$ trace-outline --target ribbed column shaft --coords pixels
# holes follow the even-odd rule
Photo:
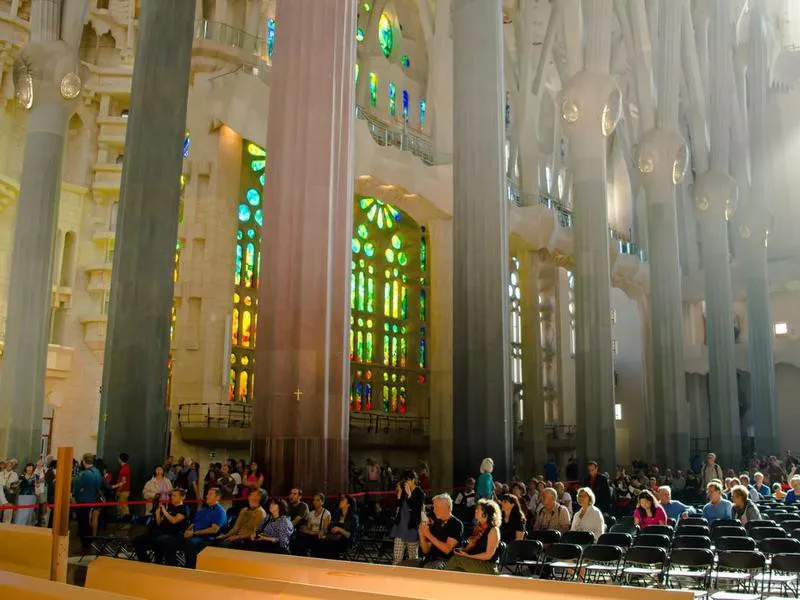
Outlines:
[[[750,28],[748,76],[749,124],[751,175],[751,189],[750,202],[762,207],[767,205],[767,189],[766,166],[768,147],[768,134],[766,119],[769,69],[767,51],[767,40],[765,28],[763,0],[750,0]]]
[[[732,50],[732,29],[730,21],[730,0],[714,0],[714,14],[711,20],[710,35],[710,65],[714,65],[710,70],[710,112],[709,116],[710,126],[710,159],[711,169],[728,174],[730,166],[730,146],[731,106],[730,98],[733,91],[732,75],[728,67]]]
[[[509,306],[508,291],[509,269],[507,206],[504,196],[504,90],[502,8],[500,0],[454,0],[453,8],[454,96],[459,98],[454,107],[454,239],[455,259],[453,279],[454,409],[454,465],[456,482],[470,474],[475,475],[482,458],[491,456],[495,463],[495,477],[501,480],[511,475],[512,424],[509,349]]]
[[[540,259],[537,253],[528,251],[520,257],[522,328],[522,374],[524,394],[523,401],[523,458],[522,471],[518,467],[518,472],[530,476],[541,471],[547,459],[547,451],[545,433],[545,409],[542,385],[542,356],[539,301],[539,281]]]
[[[610,68],[611,42],[613,11],[613,0],[583,0],[582,4],[584,31],[584,68],[589,71],[601,73],[608,73]]]
[[[677,130],[678,124],[679,95],[682,75],[681,60],[682,31],[681,26],[684,0],[662,0],[659,15],[659,49],[657,67],[657,102],[656,125],[661,128],[673,130]]]
[[[60,36],[61,8],[62,0],[33,0],[31,7],[31,15],[30,19],[31,33],[31,42],[44,43],[58,40]]]

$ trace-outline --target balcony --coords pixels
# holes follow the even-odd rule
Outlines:
[[[373,448],[417,448],[427,450],[429,446],[429,419],[425,417],[369,412],[350,412],[350,447],[362,449]]]
[[[95,193],[99,192],[112,193],[118,193],[120,189],[122,168],[122,164],[108,163],[96,163],[93,165],[94,177],[92,188]]]
[[[181,437],[185,442],[202,445],[221,446],[228,448],[240,447],[245,448],[249,447],[252,435],[252,405],[240,403],[220,403],[216,404],[196,403],[185,403],[178,406],[177,422]]]
[[[98,143],[112,145],[118,147],[124,147],[128,118],[117,115],[116,117],[103,117],[96,119],[99,126],[98,139]]]
[[[444,164],[452,164],[452,156],[437,154],[430,138],[414,131],[404,125],[389,123],[378,118],[367,111],[364,107],[357,105],[355,114],[357,118],[366,122],[371,136],[378,145],[394,147],[411,153],[419,158],[427,165]]]

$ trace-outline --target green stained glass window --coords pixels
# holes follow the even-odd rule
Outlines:
[[[392,24],[388,14],[385,10],[381,15],[378,25],[378,40],[382,52],[387,59],[391,54],[393,47],[393,33]]]
[[[420,130],[424,130],[426,118],[427,110],[427,103],[425,99],[426,98],[422,98],[419,103],[419,116]]]
[[[407,255],[403,252],[399,252],[397,256],[397,260],[400,265],[405,267],[408,263],[408,259]]]
[[[247,237],[250,239],[255,239],[255,231],[253,228],[249,228],[247,232]]]
[[[243,238],[243,233],[241,230],[237,230],[236,236],[237,240],[242,240]]]
[[[276,23],[274,18],[269,18],[267,22],[267,44],[268,56],[271,58],[274,52],[275,28]]]
[[[246,192],[246,197],[247,201],[251,206],[256,207],[260,205],[261,200],[259,192],[255,188],[251,188]]]
[[[360,238],[365,239],[367,238],[368,234],[368,229],[366,225],[362,224],[360,224],[357,228],[357,234]]]
[[[369,257],[373,256],[375,252],[375,248],[373,243],[369,242],[368,242],[364,244],[364,250],[365,254]]]
[[[401,64],[403,68],[404,69],[408,69],[410,66],[410,60],[408,56],[407,55],[403,55],[401,59]]]
[[[391,244],[393,248],[399,250],[402,246],[402,242],[399,236],[395,234],[391,238]]]
[[[377,106],[378,88],[378,78],[377,73],[371,72],[369,76],[370,105],[373,107]]]
[[[244,222],[248,222],[251,216],[251,211],[249,207],[245,204],[240,204],[238,211],[238,217],[239,221]]]
[[[254,214],[254,218],[256,222],[259,226],[263,226],[263,213],[261,208],[257,209],[256,210]]]
[[[372,313],[374,312],[374,281],[373,277],[368,277],[367,282],[367,312]]]
[[[353,238],[352,243],[352,251],[355,255],[356,254],[361,251],[361,245],[360,241],[356,238]]]
[[[356,33],[356,39],[358,43],[363,42],[365,38],[363,29],[360,27],[358,27]]]
[[[354,69],[354,80],[357,85],[358,81],[360,73],[360,67],[358,63],[356,63]]]
[[[396,104],[396,87],[394,83],[389,83],[388,89],[389,97],[389,112],[391,116],[395,116],[397,107]]]
[[[385,252],[385,257],[387,261],[387,262],[392,263],[394,262],[394,252],[391,248],[387,248]]]
[[[427,307],[426,306],[426,294],[424,289],[420,291],[419,302],[419,313],[421,322],[426,320]]]

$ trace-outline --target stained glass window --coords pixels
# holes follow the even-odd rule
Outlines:
[[[358,43],[363,42],[365,37],[363,29],[360,27],[358,27],[356,33],[356,39]]]
[[[369,83],[370,101],[370,105],[374,108],[377,104],[378,84],[378,77],[376,73],[372,72],[369,75]]]
[[[404,69],[408,69],[410,66],[410,60],[408,56],[407,55],[403,55],[401,59],[401,64]]]
[[[351,373],[350,406],[353,411],[378,410],[391,413],[406,414],[408,397],[427,398],[426,351],[426,288],[424,250],[425,229],[417,226],[412,219],[391,205],[375,198],[364,197],[355,199],[350,290],[351,314],[350,347]]]
[[[378,38],[379,44],[384,56],[388,58],[391,54],[393,47],[393,33],[391,19],[385,11],[381,15],[378,25]]]
[[[268,57],[272,57],[274,52],[275,32],[275,18],[269,18],[267,22],[267,47]]]
[[[570,324],[569,322],[570,332],[570,354],[574,357],[576,350],[576,337],[575,314],[575,297],[574,288],[575,284],[573,272],[569,271],[567,272],[568,288],[568,309]]]
[[[425,99],[426,98],[422,98],[419,103],[419,117],[420,129],[424,129],[426,117],[427,109],[427,103]]]
[[[389,112],[391,116],[396,116],[396,88],[395,84],[390,82],[388,87],[389,101]]]
[[[359,77],[360,71],[360,67],[358,63],[356,63],[354,69],[354,80],[357,85]]]
[[[266,175],[266,151],[254,143],[245,143],[243,152],[240,200],[236,210],[237,222],[236,245],[234,261],[234,278],[233,307],[231,323],[231,344],[230,371],[228,395],[230,401],[251,401],[253,396],[253,375],[256,334],[261,254],[260,250],[263,219],[263,191]]]
[[[402,93],[403,115],[404,122],[408,125],[409,119],[409,98],[408,91],[404,89]]]
[[[513,393],[515,406],[518,410],[518,417],[521,422],[523,416],[522,403],[523,388],[522,369],[522,320],[520,274],[520,262],[517,257],[512,257],[509,281],[509,300],[511,311],[510,317],[511,333],[511,362]]]

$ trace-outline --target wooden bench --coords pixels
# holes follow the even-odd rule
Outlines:
[[[344,590],[359,590],[378,593],[402,593],[405,597],[428,600],[451,600],[455,598],[474,598],[501,597],[505,600],[570,600],[577,598],[588,598],[600,600],[639,600],[643,598],[683,600],[692,600],[693,593],[663,590],[588,584],[452,572],[326,560],[207,547],[198,557],[197,569],[232,575],[238,575],[268,580],[327,586]]]
[[[0,571],[0,598],[32,600],[130,600],[134,597],[96,591],[22,575],[5,571]]]
[[[409,597],[401,590],[397,590],[397,595],[345,590],[317,585],[252,578],[235,574],[223,574],[101,557],[89,564],[85,588],[114,593],[125,593],[144,600],[163,600],[167,598],[235,598],[239,600],[285,599],[298,600],[398,600]]]
[[[8,524],[0,524],[0,570],[43,579],[49,579],[50,575],[52,550],[52,529]]]

